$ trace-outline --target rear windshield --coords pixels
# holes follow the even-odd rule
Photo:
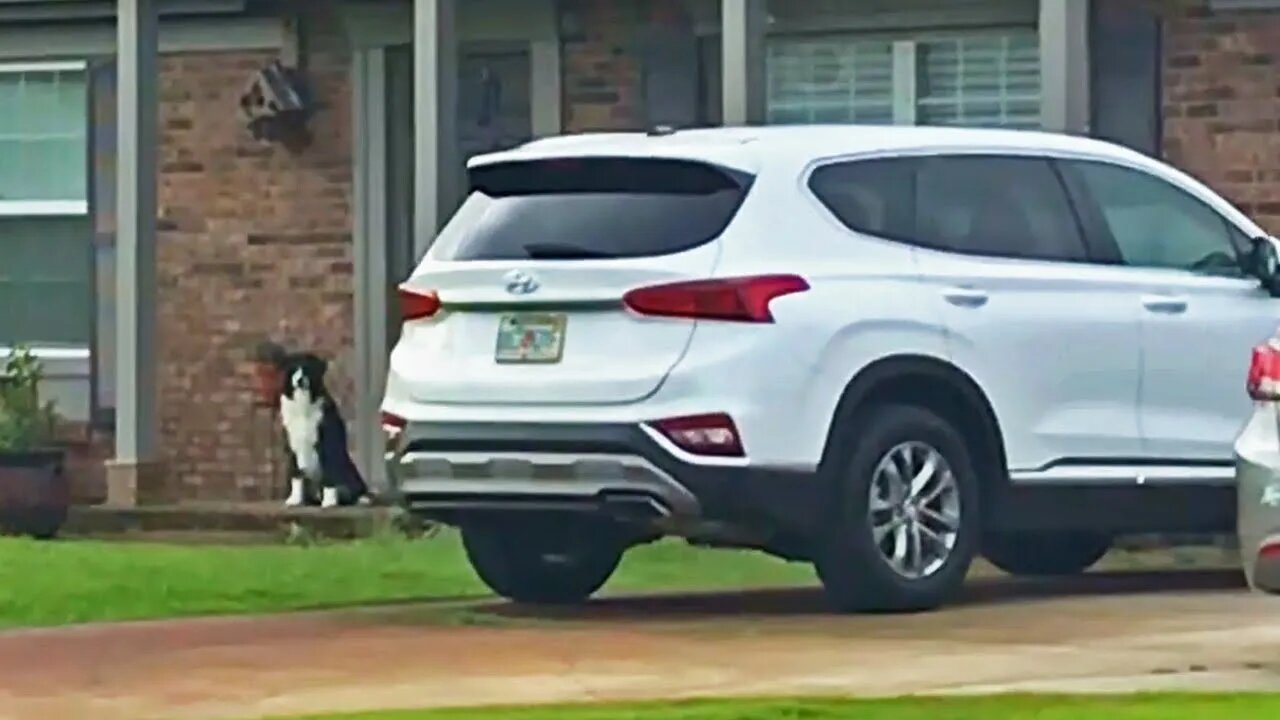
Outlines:
[[[472,193],[438,238],[433,256],[442,260],[554,259],[559,260],[644,257],[676,253],[710,242],[725,230],[749,189],[752,177],[736,171],[692,161],[643,158],[574,158],[503,163],[475,168],[469,173]]]

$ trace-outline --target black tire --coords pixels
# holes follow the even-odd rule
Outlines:
[[[462,529],[464,546],[470,563],[482,581],[498,595],[518,603],[541,605],[575,604],[584,601],[602,587],[619,565],[624,548],[610,529],[591,523],[574,522],[570,519],[558,518],[554,520],[467,524]]]
[[[1004,572],[1017,576],[1064,576],[1082,573],[1095,564],[1109,551],[1112,545],[1112,537],[1103,534],[1065,531],[1059,532],[1004,533],[988,535],[983,541],[982,551],[987,560]]]
[[[925,408],[887,403],[870,409],[842,423],[836,430],[822,471],[834,488],[833,516],[817,556],[816,566],[829,598],[838,609],[848,612],[916,612],[935,609],[958,594],[977,549],[981,533],[981,493],[969,451],[962,436],[947,421]],[[959,521],[950,551],[935,570],[912,578],[893,568],[874,538],[872,520],[869,514],[872,477],[882,460],[905,444],[931,448],[945,460],[956,483],[949,495],[957,504]],[[886,535],[887,542],[898,542]]]

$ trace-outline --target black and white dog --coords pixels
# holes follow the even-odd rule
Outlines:
[[[320,505],[325,508],[356,504],[368,495],[368,488],[348,452],[346,427],[336,402],[326,389],[324,381],[328,363],[312,353],[288,353],[276,360],[282,376],[280,412],[285,433],[291,491],[285,503],[289,507],[315,504],[317,486],[320,490]]]

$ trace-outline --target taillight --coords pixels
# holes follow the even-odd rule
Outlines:
[[[1258,552],[1258,560],[1271,560],[1280,559],[1280,540],[1272,540],[1262,545]]]
[[[678,447],[688,452],[699,455],[734,457],[742,457],[745,453],[735,424],[728,415],[721,413],[710,414],[663,419],[650,424]]]
[[[1253,348],[1247,379],[1247,392],[1252,399],[1262,401],[1271,401],[1280,400],[1280,341],[1274,339]]]
[[[810,286],[804,278],[792,275],[766,275],[758,276],[682,282],[634,289],[624,295],[623,302],[632,311],[642,315],[697,319],[708,319],[772,324],[774,320],[769,308],[770,302],[779,297],[808,290]]]
[[[435,291],[419,291],[400,287],[398,291],[402,320],[407,321],[429,318],[437,313],[441,306],[440,298]]]

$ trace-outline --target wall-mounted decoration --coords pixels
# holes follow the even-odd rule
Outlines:
[[[308,123],[315,108],[304,78],[297,69],[285,67],[279,60],[274,60],[256,74],[240,99],[240,110],[253,137],[261,142],[278,143],[296,154],[308,146],[312,139]]]

